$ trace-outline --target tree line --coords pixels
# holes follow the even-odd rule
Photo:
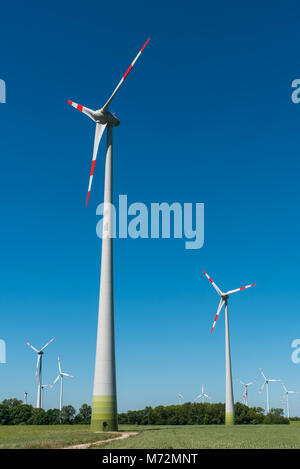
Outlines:
[[[91,419],[91,414],[92,410],[90,405],[82,404],[77,414],[76,409],[71,405],[64,406],[61,411],[58,409],[50,409],[46,411],[41,408],[35,408],[31,405],[25,404],[20,400],[13,398],[3,400],[0,405],[0,425],[19,425],[23,424],[32,425],[47,425],[70,424],[89,424]]]
[[[118,415],[119,424],[142,425],[223,425],[225,422],[225,404],[221,403],[185,403],[181,405],[159,406],[153,408],[149,406],[142,410],[130,411]],[[64,406],[61,411],[58,409],[53,409],[45,410],[41,408],[35,408],[31,405],[25,404],[20,400],[14,398],[3,400],[0,405],[0,425],[39,425],[80,424],[90,424],[92,409],[88,404],[82,404],[77,414],[75,408],[71,405]],[[289,420],[283,416],[283,409],[273,408],[266,416],[262,407],[249,407],[238,402],[234,405],[235,411],[235,424],[290,424]],[[298,416],[290,419],[293,420],[299,419]]]
[[[158,406],[154,408],[146,406],[144,410],[131,411],[119,414],[118,420],[120,424],[153,425],[223,425],[225,422],[225,404],[221,403],[185,403],[180,405]],[[249,407],[238,402],[234,405],[235,415],[235,424],[289,424],[289,420],[283,416],[283,409],[273,408],[266,416],[262,407]]]

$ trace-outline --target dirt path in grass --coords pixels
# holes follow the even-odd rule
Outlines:
[[[138,434],[138,432],[123,432],[121,436],[113,438],[101,440],[98,441],[81,444],[70,446],[61,449],[86,449],[90,447],[92,445],[97,445],[106,443],[112,441],[125,439],[131,436],[134,436]],[[118,434],[121,432],[105,432],[113,435],[114,434]],[[103,433],[101,432],[94,432],[97,433]]]

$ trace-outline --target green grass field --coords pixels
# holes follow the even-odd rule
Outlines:
[[[120,430],[135,431],[141,432],[137,435],[124,440],[101,444],[101,449],[125,449],[134,448],[157,449],[205,449],[209,448],[258,449],[270,448],[277,449],[300,448],[300,426],[295,424],[289,425],[260,425],[255,426],[239,425],[230,427],[220,426],[140,426],[120,426]]]
[[[17,426],[0,426],[0,449],[28,449],[32,448],[36,449],[61,448],[77,444],[98,441],[104,439],[112,438],[112,434],[102,433],[95,433],[90,431],[90,427],[87,425],[68,425],[38,426],[21,425]]]
[[[269,448],[278,449],[300,448],[300,426],[299,422],[289,425],[274,425],[244,426],[240,425],[231,427],[219,426],[137,426],[120,425],[119,432],[129,431],[138,432],[138,434],[123,440],[105,443],[98,446],[92,446],[92,448],[103,449],[127,449],[131,448],[158,449],[204,449],[208,448],[259,449]],[[11,448],[15,449],[32,448],[38,449],[55,448],[63,448],[72,445],[98,441],[118,436],[106,433],[97,433],[91,432],[89,426],[84,425],[42,426],[33,426],[22,425],[18,426],[0,426],[0,449]]]

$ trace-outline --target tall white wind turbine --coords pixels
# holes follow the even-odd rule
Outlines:
[[[204,386],[202,383],[202,391],[199,395],[195,397],[194,402],[195,402],[199,399],[203,399],[203,402],[205,402],[205,399],[211,399],[210,396],[207,395],[204,391]]]
[[[61,412],[63,405],[63,380],[64,376],[74,378],[74,376],[70,374],[63,372],[62,373],[60,359],[58,355],[58,367],[59,373],[52,384],[51,383],[51,388],[55,385],[58,380],[60,379],[60,401],[59,408]]]
[[[35,377],[37,378],[38,376],[38,383],[37,400],[36,407],[41,409],[42,405],[42,395],[41,397],[42,391],[42,387],[41,389],[42,383],[42,359],[44,352],[43,352],[48,345],[56,338],[54,336],[50,341],[39,350],[37,349],[28,342],[26,340],[26,344],[37,353],[37,360]]]
[[[126,78],[151,38],[149,38],[139,52],[123,76],[110,97],[103,107],[95,111],[71,101],[68,103],[85,114],[94,121],[96,125],[93,155],[86,204],[87,206],[89,200],[97,154],[100,141],[105,129],[107,128],[107,138],[105,172],[103,228],[102,237],[102,252],[99,309],[94,382],[92,416],[91,427],[96,430],[104,429],[113,431],[118,429],[117,414],[117,406],[115,360],[114,319],[113,280],[113,215],[112,204],[113,200],[112,185],[112,131],[114,126],[118,126],[121,122],[108,110],[112,101]]]
[[[281,382],[282,385],[284,390],[284,394],[286,398],[287,415],[288,420],[290,417],[289,398],[289,394],[297,394],[299,393],[295,391],[291,391],[287,390],[287,389],[283,382]]]
[[[267,413],[271,412],[270,411],[269,391],[269,382],[280,382],[281,380],[276,379],[272,379],[266,378],[266,377],[261,368],[259,368],[259,370],[262,375],[264,379],[264,382],[262,386],[259,391],[260,394],[263,390],[266,385],[267,404]]]
[[[242,384],[243,388],[243,395],[244,403],[247,407],[248,405],[248,387],[256,382],[258,380],[254,380],[248,383],[245,383],[240,380],[236,378],[237,381],[241,384]]]
[[[206,276],[220,297],[220,300],[215,318],[211,331],[212,333],[219,315],[223,306],[225,305],[225,344],[226,366],[226,395],[225,418],[225,424],[230,425],[234,424],[234,404],[232,383],[231,360],[230,345],[229,330],[228,307],[228,300],[230,295],[236,292],[246,289],[257,284],[248,285],[234,290],[227,291],[226,293],[222,292],[205,271],[203,271]]]

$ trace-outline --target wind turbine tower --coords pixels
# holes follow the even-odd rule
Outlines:
[[[257,284],[248,285],[234,290],[227,291],[226,293],[222,292],[205,271],[203,271],[206,276],[220,297],[220,301],[212,328],[210,333],[212,333],[221,310],[225,304],[225,347],[226,379],[226,394],[225,417],[225,424],[230,425],[234,424],[234,404],[232,382],[231,359],[230,347],[229,328],[228,305],[229,296],[234,293],[246,289]]]
[[[149,41],[150,37],[137,55],[121,79],[111,96],[102,108],[95,111],[69,100],[70,105],[82,112],[94,121],[96,125],[93,156],[86,203],[88,205],[99,144],[106,127],[107,129],[107,137],[105,171],[104,202],[104,214],[102,222],[102,252],[98,325],[93,396],[92,415],[91,426],[93,430],[101,430],[114,431],[118,430],[117,413],[117,404],[115,358],[114,317],[113,278],[113,214],[112,205],[113,201],[112,180],[112,166],[113,127],[118,126],[120,122],[115,115],[108,111],[110,104]]]

